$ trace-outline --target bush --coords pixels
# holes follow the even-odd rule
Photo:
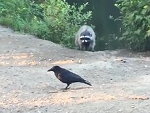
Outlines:
[[[125,42],[127,48],[135,50],[140,51],[150,50],[150,16],[150,1],[148,0],[118,0],[116,5],[120,10],[122,15],[121,17],[123,25],[123,32],[122,37],[119,39]]]
[[[53,42],[65,44],[66,46],[71,47],[74,45],[74,35],[77,30],[78,28],[79,30],[80,25],[85,24],[87,20],[89,20],[91,16],[91,12],[83,13],[83,11],[85,8],[87,4],[82,5],[78,8],[77,9],[74,5],[72,6],[67,3],[67,2],[60,0],[46,0],[48,1],[43,4],[44,12],[44,19],[49,29],[49,36],[48,34],[47,39],[52,40]]]
[[[69,5],[68,3],[62,0],[46,0],[35,2],[35,0],[0,0],[0,24],[7,25],[5,26],[10,26],[16,30],[33,34],[43,39],[51,40],[52,41],[56,43],[63,44],[69,47],[73,47],[74,45],[74,33],[79,29],[80,25],[85,24],[90,20],[92,13],[91,11],[84,13],[83,12],[87,5],[87,4],[82,5],[79,7]]]
[[[22,0],[21,1],[17,0],[12,0],[11,2],[8,0],[0,0],[0,16],[1,14],[0,20],[1,24],[5,25],[10,26],[16,29],[20,29],[17,27],[21,27],[21,29],[24,23],[23,21],[25,18],[26,17],[28,18],[29,17],[28,4],[27,4]],[[23,18],[20,18],[21,17]]]

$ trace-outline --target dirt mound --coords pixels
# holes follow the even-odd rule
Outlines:
[[[0,26],[0,70],[1,74],[0,79],[0,113],[19,113],[63,113],[109,113],[147,113],[149,112],[150,102],[149,103],[150,91],[150,61],[149,52],[145,53],[135,53],[129,52],[125,50],[107,51],[99,51],[95,52],[81,51],[66,48],[57,44],[45,40],[39,39],[31,35],[26,34],[22,34],[15,32],[10,29]],[[92,83],[92,87],[87,87],[86,85],[79,83],[71,84],[69,90],[65,91],[62,90],[66,85],[57,80],[53,73],[47,73],[47,70],[54,65],[59,65],[78,74]]]

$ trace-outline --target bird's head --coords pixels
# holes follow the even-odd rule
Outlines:
[[[58,66],[53,66],[52,68],[48,70],[48,72],[51,71],[55,72],[59,70],[61,68]]]

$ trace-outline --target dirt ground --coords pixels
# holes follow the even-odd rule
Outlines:
[[[124,50],[91,52],[75,50],[66,48],[48,41],[39,39],[33,36],[25,34],[21,34],[13,31],[10,29],[0,26],[0,98],[0,113],[149,113],[150,111],[150,53],[134,53]],[[49,73],[46,71],[54,65],[59,65],[78,74],[87,80],[91,82],[92,87],[79,83],[71,84],[69,90],[65,91],[61,90],[67,85],[58,81],[52,72]]]

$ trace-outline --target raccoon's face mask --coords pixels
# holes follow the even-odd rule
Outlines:
[[[81,42],[83,43],[87,43],[91,41],[91,39],[89,37],[85,36],[84,37],[80,37]]]

